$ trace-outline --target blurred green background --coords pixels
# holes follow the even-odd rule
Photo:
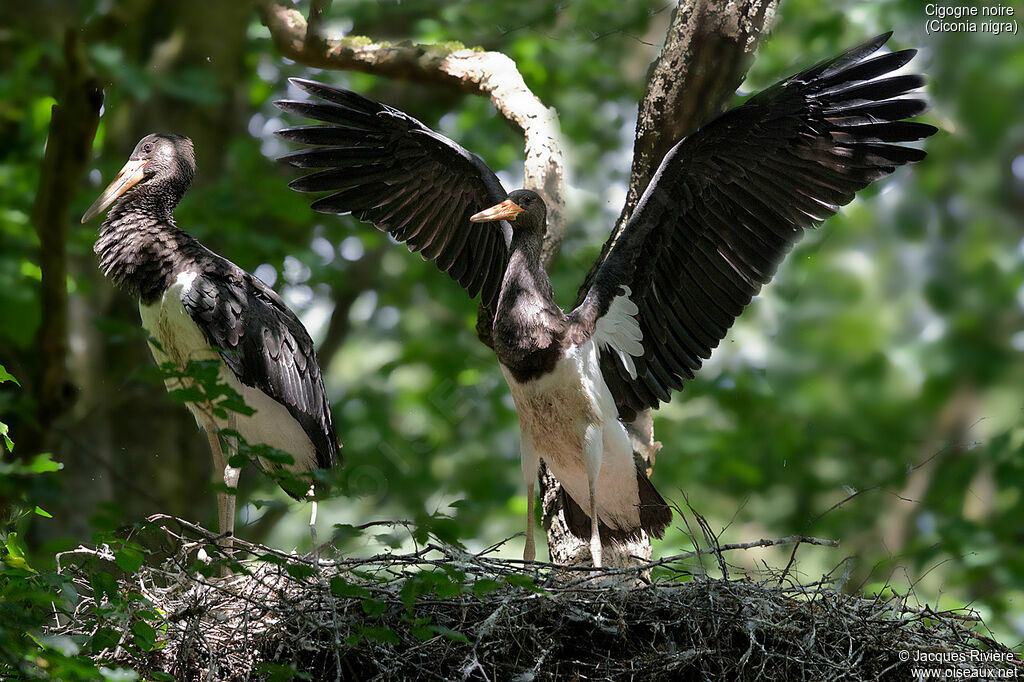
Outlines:
[[[40,1],[27,13],[7,2],[0,18],[0,363],[22,382],[0,384],[0,415],[16,441],[43,443],[64,469],[32,479],[18,497],[51,513],[18,522],[37,567],[52,564],[54,552],[161,511],[216,526],[207,444],[188,412],[146,376],[150,364],[134,302],[103,281],[91,250],[98,224],[69,227],[70,367],[75,400],[40,439],[33,433],[40,296],[39,246],[31,219],[67,28],[75,31],[90,67],[106,82],[106,98],[92,160],[77,187],[71,212],[76,220],[118,170],[141,135],[160,130],[188,135],[196,141],[199,175],[176,213],[178,223],[216,251],[263,278],[298,312],[318,344],[346,463],[335,498],[321,507],[321,524],[449,515],[460,541],[478,550],[520,530],[526,503],[519,467],[517,419],[496,362],[474,333],[476,304],[445,276],[350,217],[317,216],[286,184],[294,175],[273,160],[288,149],[271,134],[288,123],[270,102],[290,93],[287,76],[310,76],[359,91],[404,110],[484,156],[510,190],[522,182],[522,141],[485,99],[418,84],[307,68],[282,59],[248,3],[137,0],[60,3]],[[933,109],[924,118],[942,130],[927,142],[928,160],[877,184],[799,245],[694,381],[655,417],[656,438],[663,443],[653,480],[668,499],[690,502],[729,543],[799,533],[841,540],[840,549],[802,548],[797,563],[800,578],[814,580],[846,558],[843,589],[871,594],[887,585],[944,608],[972,604],[1011,647],[1024,636],[1024,497],[1024,44],[1018,36],[963,32],[927,35],[925,2],[786,0],[737,99],[877,33],[894,30],[893,46],[922,48],[911,67],[927,75]],[[622,205],[629,171],[636,106],[672,7],[662,2],[591,0],[571,4],[415,1],[372,3],[334,1],[326,29],[383,40],[458,41],[511,55],[536,95],[559,112],[567,147],[570,226],[552,277],[561,303],[567,307]],[[242,482],[240,537],[288,549],[308,547],[306,510],[251,470]],[[692,545],[679,521],[655,549],[656,556],[685,551]],[[732,557],[739,564],[785,566],[790,548]],[[505,546],[510,555],[521,553],[521,539]]]

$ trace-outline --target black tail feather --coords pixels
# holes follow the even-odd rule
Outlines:
[[[602,521],[598,527],[602,543],[612,543],[623,544],[638,539],[642,529],[650,536],[661,538],[672,519],[672,510],[648,478],[642,466],[638,465],[636,473],[639,495],[639,503],[640,527],[632,528],[612,528]],[[569,495],[563,486],[560,491],[564,511],[564,515],[568,528],[573,535],[584,540],[589,540],[591,533],[591,519],[578,503]]]

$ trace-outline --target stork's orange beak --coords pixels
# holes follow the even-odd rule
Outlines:
[[[138,160],[130,160],[125,164],[111,183],[87,210],[81,219],[81,224],[85,223],[106,209],[121,196],[144,178],[144,168],[149,159],[140,159]]]
[[[524,210],[510,199],[506,200],[492,207],[477,213],[470,217],[470,222],[487,222],[503,220],[515,220],[516,216]]]

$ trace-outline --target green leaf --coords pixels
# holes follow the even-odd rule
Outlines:
[[[241,396],[236,393],[233,396],[228,396],[217,404],[227,410],[246,416],[250,416],[255,414],[256,410],[248,406],[244,401]]]
[[[151,651],[156,647],[157,635],[155,629],[148,623],[144,621],[138,621],[132,625],[132,631],[134,635],[134,644],[144,651]]]
[[[481,579],[474,582],[473,587],[473,592],[476,597],[481,598],[499,589],[501,585],[499,582],[489,579]]]
[[[116,646],[120,640],[120,635],[115,629],[108,627],[100,627],[91,638],[89,642],[89,648],[93,654],[98,654],[104,650],[112,648]]]
[[[203,402],[205,399],[205,395],[198,387],[192,386],[191,387],[175,389],[169,392],[170,397],[175,401],[182,403],[192,403]]]
[[[227,463],[232,467],[237,468],[242,468],[249,463],[249,459],[247,455],[239,453],[231,455],[228,459]]]
[[[382,626],[377,626],[365,627],[360,627],[360,632],[366,639],[389,644],[398,645],[400,640],[395,632],[390,627]]]
[[[4,366],[0,364],[0,383],[10,382],[14,383],[20,387],[20,384],[16,378],[8,372]]]
[[[444,626],[432,623],[430,617],[416,619],[412,624],[409,631],[418,639],[425,641],[429,640],[439,635],[451,640],[464,643],[468,643],[468,638],[460,632]]]
[[[39,516],[46,518],[53,518],[52,515],[40,507],[35,505],[34,513]]]
[[[123,570],[128,573],[135,573],[140,569],[144,562],[144,557],[142,553],[129,547],[126,547],[119,550],[115,553],[115,563]]]
[[[344,597],[349,597],[362,598],[371,596],[370,591],[363,587],[356,585],[349,584],[346,579],[340,576],[335,576],[330,581],[330,586],[331,592],[337,596]]]
[[[289,682],[295,679],[311,679],[309,675],[304,673],[299,673],[294,664],[287,665],[267,662],[259,664],[256,668],[256,672],[266,676],[267,682]]]
[[[315,570],[313,567],[303,564],[288,564],[285,568],[288,573],[293,577],[300,580],[315,575]]]
[[[375,617],[382,615],[387,609],[387,603],[381,600],[373,598],[364,598],[361,602],[362,609],[368,616]]]
[[[100,571],[90,574],[90,582],[93,588],[94,598],[98,604],[104,594],[110,599],[116,599],[118,595],[118,586],[116,580],[111,574]]]
[[[538,587],[530,576],[522,575],[504,575],[504,581],[510,585],[528,590],[536,593],[547,594],[543,589]]]
[[[429,593],[433,586],[435,579],[434,574],[426,572],[422,572],[406,580],[400,591],[400,597],[408,612],[412,613],[416,600],[422,595]]]
[[[463,643],[469,643],[468,639],[464,634],[460,632],[441,625],[433,624],[430,627],[434,632],[450,640]]]
[[[8,425],[0,421],[0,435],[2,435],[8,451],[13,452],[14,447],[14,443],[8,435],[9,431]]]
[[[25,473],[36,474],[50,473],[59,471],[63,468],[63,464],[53,461],[51,453],[44,453],[35,456],[25,467]]]
[[[24,559],[26,555],[26,550],[24,545],[21,541],[18,532],[9,532],[5,544],[7,552],[10,556],[15,558]]]
[[[410,629],[411,634],[418,639],[422,641],[426,641],[431,639],[435,636],[435,632],[429,624],[414,624]]]
[[[442,566],[445,575],[439,575],[438,579],[435,583],[435,591],[438,596],[443,599],[454,597],[462,593],[462,588],[465,582],[466,577],[464,573],[450,566]]]
[[[349,524],[335,524],[332,538],[332,542],[341,542],[363,536],[363,531]]]

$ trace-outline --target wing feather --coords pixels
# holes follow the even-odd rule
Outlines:
[[[217,267],[207,267],[198,275],[182,298],[184,308],[212,345],[220,349],[223,361],[243,385],[257,388],[284,407],[300,425],[315,447],[318,467],[329,468],[340,462],[340,449],[324,384],[312,341],[303,325],[276,293],[256,278],[208,250],[206,261],[215,263]]]
[[[900,166],[922,160],[926,152],[899,144],[925,139],[937,130],[930,125],[903,120],[923,113],[927,104],[910,93],[925,83],[921,75],[890,75],[913,58],[913,49],[873,56],[890,37],[887,33],[784,80],[714,120],[670,149],[621,234],[613,234],[572,316],[582,326],[599,324],[622,286],[630,287],[643,344],[643,357],[634,357],[637,373],[605,351],[600,358],[602,372],[623,418],[632,419],[636,413],[669,400],[671,390],[680,390],[726,334],[736,317],[773,275],[782,258],[809,227],[819,224],[852,200],[856,192]]]
[[[296,126],[277,132],[283,139],[311,146],[282,156],[284,162],[301,169],[321,169],[293,181],[289,186],[301,192],[333,192],[311,203],[314,210],[327,213],[350,213],[359,220],[369,222],[434,263],[475,297],[479,293],[484,304],[494,309],[508,257],[509,228],[471,224],[468,219],[471,214],[502,201],[508,196],[493,172],[475,155],[402,112],[349,91],[302,79],[291,79],[293,84],[322,101],[276,101],[281,110],[332,125]]]

